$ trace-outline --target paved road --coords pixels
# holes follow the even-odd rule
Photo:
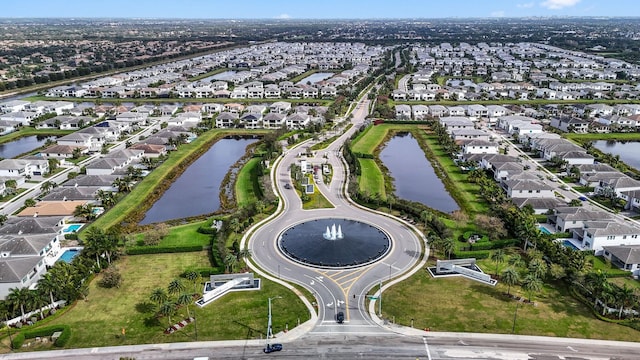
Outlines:
[[[418,261],[423,248],[423,239],[406,224],[380,213],[373,212],[354,206],[348,202],[344,191],[348,169],[339,156],[340,148],[345,140],[349,138],[364,121],[367,114],[368,100],[364,99],[354,109],[352,122],[354,126],[342,135],[328,147],[317,152],[315,157],[307,160],[313,164],[330,163],[333,170],[333,176],[330,184],[317,183],[317,188],[335,207],[330,209],[303,210],[301,201],[295,190],[285,188],[285,184],[292,183],[289,174],[289,167],[300,160],[298,156],[301,150],[293,149],[284,154],[275,171],[275,183],[283,199],[283,211],[274,219],[254,232],[248,242],[248,246],[257,265],[279,278],[299,284],[311,291],[316,297],[318,320],[311,333],[343,333],[378,334],[387,332],[372,320],[364,306],[367,295],[381,281],[387,281],[412,269]],[[353,269],[322,269],[305,266],[295,262],[283,256],[277,247],[277,240],[281,232],[295,224],[318,218],[347,218],[375,225],[388,233],[393,241],[389,254],[374,264]],[[340,325],[335,322],[336,314],[340,311],[345,313],[345,323]]]
[[[6,354],[2,355],[2,359],[43,359],[56,360],[61,359],[78,360],[89,359],[102,360],[129,357],[139,360],[148,359],[185,360],[200,356],[208,356],[212,359],[260,359],[270,357],[278,359],[282,358],[298,360],[319,359],[348,359],[449,360],[456,359],[479,360],[604,360],[638,360],[640,352],[640,344],[608,341],[504,335],[455,333],[430,333],[421,332],[414,334],[394,334],[374,335],[338,334],[306,335],[291,341],[280,339],[284,346],[283,352],[267,355],[262,352],[264,344],[259,341],[232,341],[155,344],[128,346]]]

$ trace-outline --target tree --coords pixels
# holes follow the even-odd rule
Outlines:
[[[548,272],[547,265],[545,261],[539,258],[534,258],[529,261],[528,270],[532,275],[540,279],[544,278]]]
[[[178,296],[177,300],[177,304],[186,307],[187,313],[188,318],[192,317],[190,315],[189,306],[193,300],[192,295],[187,293],[182,293]]]
[[[171,326],[172,325],[171,316],[175,315],[176,311],[176,307],[174,303],[169,301],[164,301],[166,302],[161,303],[159,307],[159,312],[161,316],[167,317],[169,322],[169,326]]]
[[[54,182],[50,181],[47,181],[43,182],[40,188],[41,192],[45,194],[49,193],[51,189],[52,189],[58,186],[58,184]]]
[[[534,293],[538,292],[542,289],[543,285],[542,280],[536,276],[532,273],[526,275],[523,281],[523,287],[527,292],[528,296],[528,300],[531,302],[532,296]]]
[[[49,296],[50,304],[53,308],[55,301],[54,294],[58,288],[58,284],[53,276],[50,272],[47,272],[38,280],[37,285],[37,291],[41,293]]]
[[[0,227],[4,225],[7,221],[8,219],[8,215],[4,214],[0,214]]]
[[[82,149],[78,147],[75,147],[72,151],[72,159],[79,159],[82,155]]]
[[[178,294],[184,292],[186,288],[180,279],[174,279],[169,283],[168,288],[168,293],[171,295]]]
[[[25,314],[25,306],[27,306],[31,303],[33,294],[32,291],[27,288],[12,288],[6,298],[7,301],[11,304],[12,308],[17,309],[19,308],[21,312],[21,320],[24,320]]]
[[[186,278],[193,283],[194,287],[194,293],[197,293],[198,291],[198,285],[200,281],[202,278],[200,274],[198,272],[194,271],[191,271],[186,274]]]
[[[496,265],[494,274],[497,276],[500,270],[499,268],[501,263],[503,263],[506,257],[506,255],[503,249],[496,249],[491,255],[491,260],[495,262]]]
[[[149,298],[151,301],[157,304],[161,304],[167,301],[168,300],[168,296],[165,290],[161,288],[157,288],[152,291],[152,293]]]
[[[590,272],[585,276],[585,284],[587,288],[591,293],[594,298],[594,308],[596,308],[600,297],[602,296],[602,294],[609,291],[610,284],[608,282],[606,274],[599,270]]]
[[[36,201],[32,198],[29,198],[24,201],[24,206],[28,207],[32,207],[36,205]]]
[[[634,302],[635,298],[634,291],[632,288],[627,287],[627,284],[624,284],[622,288],[618,287],[616,294],[617,303],[620,305],[620,309],[618,315],[619,320],[622,316],[623,311],[626,306],[631,306]]]
[[[80,217],[85,219],[85,221],[89,221],[95,218],[95,215],[93,211],[93,206],[87,203],[86,204],[78,205],[74,210],[73,215],[76,217]]]
[[[228,273],[233,272],[238,263],[238,259],[237,258],[234,254],[228,253],[224,259],[225,266],[226,268]]]
[[[118,189],[118,192],[125,193],[130,192],[132,187],[131,182],[128,177],[124,177],[126,178],[118,178],[113,181],[112,186]]]
[[[520,279],[519,273],[517,271],[514,267],[510,266],[509,266],[502,272],[501,277],[501,281],[506,284],[508,285],[508,295],[510,295],[510,287],[519,283]]]

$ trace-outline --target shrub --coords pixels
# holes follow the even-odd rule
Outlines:
[[[131,247],[126,250],[127,255],[153,254],[168,253],[193,252],[200,251],[204,250],[202,245],[189,245],[187,246],[159,247],[151,247],[147,246],[141,247]]]
[[[457,259],[466,258],[484,259],[489,258],[491,252],[487,250],[479,250],[475,251],[457,251],[452,254],[452,257]]]
[[[105,270],[102,277],[99,282],[99,286],[106,288],[112,288],[114,287],[119,288],[122,282],[122,276],[118,270],[115,266],[111,266]]]
[[[71,335],[71,328],[67,325],[56,325],[52,326],[44,327],[28,330],[23,331],[19,333],[13,338],[12,345],[12,349],[17,349],[21,348],[25,340],[38,337],[48,337],[52,335],[56,332],[62,332],[61,336],[54,342],[54,346],[59,347],[64,347],[69,340]]]
[[[22,346],[25,340],[25,337],[23,332],[21,332],[19,333],[13,337],[11,345],[12,349],[20,349]]]
[[[78,236],[77,233],[68,233],[64,235],[64,236],[66,240],[78,240]]]

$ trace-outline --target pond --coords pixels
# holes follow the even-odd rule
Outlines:
[[[297,82],[296,85],[305,84],[309,83],[314,84],[321,81],[325,80],[333,76],[334,74],[335,73],[325,72],[318,72],[310,75]]]
[[[223,81],[227,81],[231,79],[236,73],[235,71],[225,71],[220,73],[206,77],[198,81],[205,82],[216,81],[220,80]]]
[[[249,138],[226,138],[218,141],[204,154],[191,164],[183,173],[148,210],[140,224],[141,225],[211,213],[220,208],[220,189],[222,181],[232,165],[245,154],[247,146],[257,141],[257,139]]]
[[[0,157],[6,159],[14,158],[20,155],[34,150],[44,145],[48,138],[55,139],[55,137],[38,135],[34,135],[20,138],[0,145]]]
[[[431,208],[447,213],[458,210],[459,206],[447,191],[443,183],[437,176],[430,162],[424,154],[417,141],[408,133],[402,133],[393,137],[384,147],[380,153],[380,158],[392,178],[395,189],[395,195],[400,198],[421,203]]]
[[[640,170],[640,158],[638,155],[640,152],[640,141],[621,141],[599,140],[594,142],[593,143],[593,147],[605,153],[609,153],[613,155],[619,155],[621,161],[634,168]]]

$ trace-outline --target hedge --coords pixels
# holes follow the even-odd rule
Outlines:
[[[67,325],[56,325],[52,326],[44,327],[22,331],[14,337],[11,345],[13,349],[20,349],[26,339],[29,339],[39,337],[48,337],[52,335],[56,332],[62,332],[61,336],[54,342],[54,346],[59,347],[64,347],[70,339],[71,333],[71,328]]]
[[[452,254],[454,258],[458,259],[465,258],[485,259],[490,257],[491,252],[487,250],[478,250],[476,251],[467,251],[455,252]]]
[[[507,247],[516,245],[519,241],[516,239],[507,239],[503,240],[500,240],[484,242],[477,242],[473,244],[469,244],[469,250],[471,251],[484,250],[499,249]]]
[[[155,246],[139,246],[128,248],[126,250],[126,254],[130,255],[153,254],[168,253],[195,252],[204,250],[202,245],[186,245],[184,246],[161,247]]]
[[[212,275],[216,275],[224,273],[224,267],[209,267],[207,268],[199,268],[189,269],[180,275],[181,277],[186,278],[187,274],[193,271],[199,274],[204,278],[208,278]]]

